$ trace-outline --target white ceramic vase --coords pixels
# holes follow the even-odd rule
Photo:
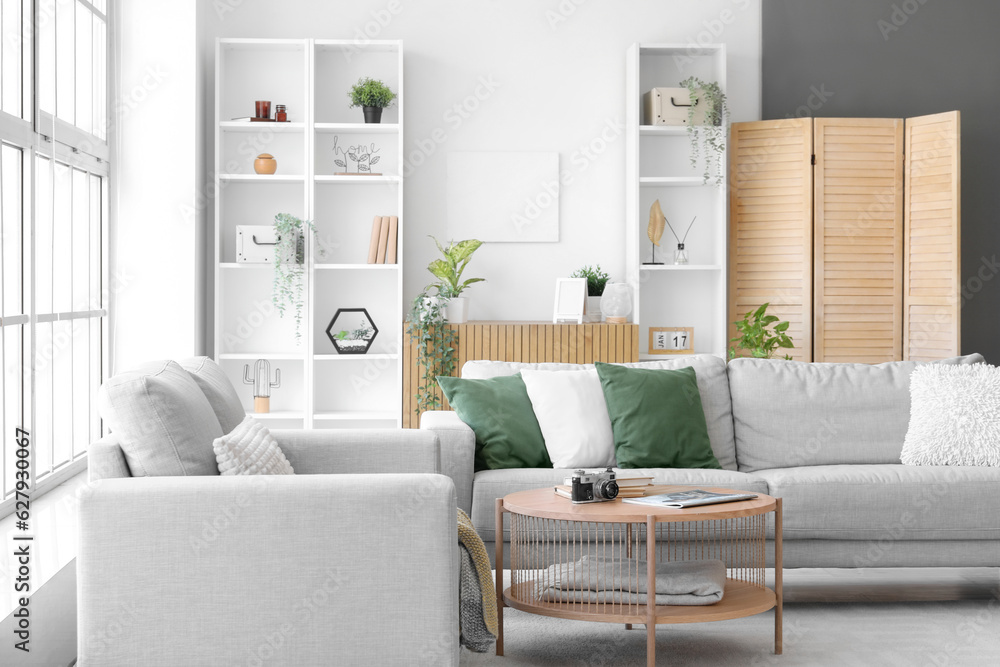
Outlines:
[[[461,324],[467,322],[468,306],[468,301],[466,297],[453,297],[448,302],[446,308],[446,318],[449,324]]]

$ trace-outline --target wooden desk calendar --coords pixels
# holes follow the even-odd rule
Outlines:
[[[649,327],[649,354],[660,354],[664,355],[673,354],[694,354],[693,327]]]

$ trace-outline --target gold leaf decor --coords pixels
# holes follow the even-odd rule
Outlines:
[[[660,246],[659,242],[665,229],[666,219],[662,211],[658,198],[651,207],[650,212],[649,223],[647,232],[649,240],[655,245]]]

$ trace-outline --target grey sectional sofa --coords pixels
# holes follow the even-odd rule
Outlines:
[[[896,362],[878,365],[806,363],[745,359],[729,362],[708,354],[628,366],[695,369],[712,447],[723,470],[653,469],[641,471],[654,477],[654,483],[714,486],[766,493],[784,499],[784,565],[792,567],[1000,566],[1000,468],[905,466],[899,460],[909,418],[909,375],[917,362]],[[460,506],[468,512],[492,555],[495,541],[495,499],[513,492],[561,483],[568,469],[473,470],[475,435],[453,412],[431,412],[423,414],[420,427],[437,433],[442,443],[442,471],[454,479]],[[465,364],[462,376],[478,378],[513,374],[525,368],[568,370],[585,366],[476,361]],[[938,362],[973,364],[984,360],[978,354]]]

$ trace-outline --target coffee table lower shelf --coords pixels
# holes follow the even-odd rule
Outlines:
[[[776,597],[773,590],[738,580],[727,579],[723,599],[713,605],[695,606],[656,606],[655,617],[656,624],[671,624],[694,623],[727,620],[760,614],[774,608],[776,604]],[[528,601],[534,588],[534,582],[526,582],[513,587],[508,587],[503,593],[503,600],[506,606],[531,613],[564,619],[614,623],[626,623],[643,624],[647,622],[647,608],[645,604],[583,603]],[[512,589],[523,589],[525,594],[517,596]]]

